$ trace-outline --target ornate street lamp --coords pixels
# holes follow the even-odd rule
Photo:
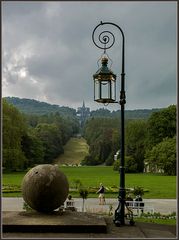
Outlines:
[[[118,206],[115,211],[114,222],[116,226],[125,225],[125,194],[126,196],[125,189],[125,164],[124,153],[125,155],[124,146],[124,106],[126,102],[125,95],[125,73],[124,68],[125,70],[124,52],[125,46],[124,48],[125,41],[124,34],[121,28],[117,25],[113,23],[109,22],[99,22],[101,23],[94,28],[92,35],[92,39],[95,45],[99,48],[104,50],[104,55],[106,54],[106,50],[112,47],[115,42],[115,38],[113,33],[109,31],[102,31],[98,36],[98,43],[95,37],[95,33],[98,28],[103,25],[111,25],[115,26],[119,30],[122,35],[122,56],[121,79],[121,83],[120,98],[119,103],[121,106],[121,147],[120,152],[121,156],[120,161],[120,170],[119,168],[120,176],[120,184],[118,200]],[[108,104],[109,103],[116,103],[116,75],[107,67],[108,59],[107,57],[103,57],[101,62],[103,66],[93,75],[94,83],[94,100],[100,103]]]
[[[100,103],[104,103],[104,104],[108,103],[112,103],[116,102],[116,75],[109,69],[107,65],[108,63],[108,58],[103,56],[101,60],[102,66],[93,76],[94,82],[94,100]]]

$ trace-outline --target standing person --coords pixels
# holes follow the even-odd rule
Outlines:
[[[105,194],[105,189],[102,183],[100,183],[100,187],[98,191],[97,192],[99,195],[99,204],[102,205],[100,204],[104,205],[105,203],[105,197],[104,192]]]

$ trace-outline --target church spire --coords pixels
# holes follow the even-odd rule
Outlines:
[[[85,108],[85,103],[83,99],[83,106],[81,107]]]

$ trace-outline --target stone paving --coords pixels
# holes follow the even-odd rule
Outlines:
[[[141,223],[137,222],[134,226],[129,226],[129,224],[120,227],[116,227],[113,222],[113,217],[105,216],[104,219],[107,225],[107,233],[74,233],[70,232],[66,233],[53,233],[55,232],[40,233],[30,232],[32,233],[12,232],[7,232],[2,234],[2,238],[15,238],[19,239],[30,238],[51,238],[49,239],[57,238],[66,239],[64,238],[77,239],[100,239],[142,239],[146,238],[173,239],[178,239],[178,234],[175,226],[164,225],[148,223]],[[177,212],[177,199],[144,199],[145,204],[151,207],[153,207],[155,212],[159,212],[164,214],[168,214],[172,212]],[[109,211],[109,207],[112,206],[115,211],[118,203],[117,199],[106,199],[106,205],[103,206],[98,204],[98,199],[92,199],[88,198],[85,202],[87,212],[91,211]],[[22,198],[2,198],[2,211],[21,211],[23,210],[23,202],[24,202]],[[75,205],[79,211],[82,206],[82,199],[78,198],[75,198]],[[3,218],[3,212],[2,213]]]
[[[44,238],[55,239],[55,238],[62,239],[98,239],[136,239],[153,238],[158,239],[156,238],[163,239],[178,239],[177,237],[176,226],[162,225],[158,224],[146,223],[142,223],[136,222],[135,226],[130,226],[127,222],[125,226],[117,227],[114,225],[112,217],[107,217],[107,215],[104,219],[106,223],[107,227],[107,232],[105,233],[101,232],[95,233],[97,232],[83,232],[83,228],[81,233],[74,233],[69,230],[68,234],[67,232],[39,232],[6,232],[2,233],[2,237],[4,238],[17,239],[24,239],[29,238],[27,239],[39,238],[46,239]],[[69,224],[72,219],[70,217],[69,219]],[[42,222],[44,218],[42,216]],[[77,217],[75,220],[78,221]]]

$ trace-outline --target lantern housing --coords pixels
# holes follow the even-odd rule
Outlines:
[[[105,104],[108,103],[112,103],[116,102],[116,75],[109,69],[107,65],[108,63],[108,59],[107,57],[103,57],[101,60],[101,64],[102,64],[101,68],[93,75],[94,85],[94,100],[97,102]]]

